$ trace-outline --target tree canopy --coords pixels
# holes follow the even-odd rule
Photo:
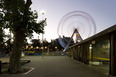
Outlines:
[[[3,8],[5,16],[4,17],[4,26],[2,27],[6,28],[10,28],[10,30],[14,33],[18,30],[16,29],[20,30],[19,29],[26,34],[24,35],[27,36],[32,36],[32,33],[35,32],[39,34],[39,33],[43,33],[45,23],[44,22],[46,21],[40,21],[38,24],[37,21],[38,15],[36,11],[31,11],[30,5],[32,4],[31,0],[27,0],[26,2],[23,0],[3,0]],[[14,22],[15,20],[15,24]]]
[[[14,35],[14,39],[13,46],[10,59],[9,64],[9,72],[14,73],[20,72],[22,71],[20,62],[21,54],[25,39],[27,38],[25,37],[31,37],[33,32],[39,33],[37,34],[43,33],[44,27],[46,24],[46,19],[39,22],[37,22],[38,15],[36,11],[32,11],[30,7],[32,3],[32,1],[30,0],[2,0],[0,3],[0,13],[2,14],[2,18],[0,22],[0,24],[3,29],[8,28],[9,28],[9,29]]]

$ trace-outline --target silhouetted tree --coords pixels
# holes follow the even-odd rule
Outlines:
[[[0,1],[0,44],[4,43],[3,42],[4,33],[2,28],[3,24],[3,13],[2,8],[3,4],[2,6],[2,1]]]
[[[0,26],[0,44],[3,44],[3,40],[4,34],[2,28]]]
[[[40,39],[33,39],[32,41],[32,45],[35,49],[38,45],[39,48],[41,46]]]
[[[10,30],[14,35],[14,42],[12,52],[9,63],[9,70],[12,74],[13,73],[21,72],[22,70],[20,62],[21,54],[25,39],[27,38],[25,37],[31,37],[33,32],[35,32],[39,34],[39,33],[43,33],[44,28],[45,24],[45,20],[41,21],[42,22],[37,23],[37,20],[38,16],[36,11],[31,11],[30,5],[31,7],[32,1],[30,0],[1,0],[3,1],[2,4],[3,6],[2,7],[4,14],[3,20],[4,22],[3,28],[9,28]]]
[[[69,41],[69,40],[72,38],[68,37],[63,36],[62,41],[67,45]],[[72,39],[69,46],[73,45],[74,43],[73,39]]]
[[[58,41],[58,39],[56,39],[56,44],[59,51],[63,50],[63,48]]]
[[[52,51],[56,51],[55,47],[57,47],[57,50],[61,51],[63,49],[60,44],[59,45],[58,39],[54,39],[56,40],[51,40],[50,44],[49,42],[49,47]]]

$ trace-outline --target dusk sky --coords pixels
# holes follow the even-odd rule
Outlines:
[[[52,39],[58,38],[57,32],[57,28],[59,23],[63,16],[72,11],[83,11],[87,13],[92,16],[92,17],[94,20],[96,24],[96,31],[97,33],[103,30],[116,24],[116,0],[32,0],[33,3],[31,7],[32,7],[32,10],[36,10],[37,11],[39,16],[38,21],[42,19],[42,15],[40,13],[41,10],[45,10],[46,11],[46,15],[45,13],[44,18],[47,18],[47,27],[46,25],[44,32],[45,30],[44,38],[46,38],[49,42]],[[38,35],[34,35],[34,38],[38,38]],[[40,40],[42,38],[40,34],[39,36]]]

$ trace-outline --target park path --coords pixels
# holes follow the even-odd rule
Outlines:
[[[23,67],[30,68],[31,68],[31,70],[25,73],[17,74],[4,74],[0,75],[0,77],[110,77],[109,75],[102,72],[97,68],[97,69],[94,68],[89,65],[87,65],[72,59],[66,56],[44,56],[43,60],[41,56],[24,56],[26,57],[21,59],[31,60],[31,62],[23,66]]]

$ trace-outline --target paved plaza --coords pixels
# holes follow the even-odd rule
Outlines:
[[[26,60],[31,60],[31,62],[24,65],[23,67],[26,68],[30,68],[32,69],[27,72],[18,74],[1,74],[0,77],[112,77],[108,75],[108,71],[103,71],[100,67],[88,65],[84,64],[66,56],[44,56],[42,60],[42,56],[25,56],[25,57],[21,59]],[[8,58],[1,58],[1,60],[8,61]]]

